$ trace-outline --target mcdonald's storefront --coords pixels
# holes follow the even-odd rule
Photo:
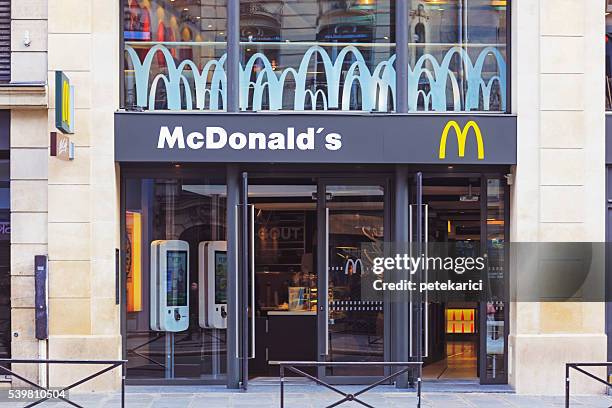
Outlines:
[[[426,380],[462,379],[478,384],[506,384],[508,380],[508,346],[507,261],[499,250],[509,239],[509,174],[516,163],[516,116],[503,114],[468,115],[263,113],[173,113],[121,111],[115,114],[115,159],[121,169],[122,285],[122,328],[124,356],[128,359],[127,379],[131,384],[226,384],[232,388],[279,374],[271,361],[292,360],[367,362],[423,360]],[[361,273],[368,255],[362,248],[365,243],[416,241],[451,243],[467,252],[475,248],[489,252],[488,284],[496,294],[484,301],[459,301],[403,306],[393,302],[364,300],[361,296]],[[331,382],[350,384],[364,383],[385,374],[387,369],[376,365],[312,370],[312,374]]]

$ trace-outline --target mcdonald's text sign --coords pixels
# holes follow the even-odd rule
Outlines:
[[[164,112],[116,112],[115,117],[115,160],[121,162],[139,162],[274,163],[307,163],[386,164],[479,165],[516,165],[517,139],[517,117],[509,114],[371,114],[367,113],[337,114],[287,113],[272,114],[243,112],[239,113],[191,113],[176,114]]]

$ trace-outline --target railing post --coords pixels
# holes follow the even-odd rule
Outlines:
[[[565,407],[568,408],[570,407],[570,364],[566,364],[565,373]]]
[[[284,365],[281,364],[280,367],[280,408],[284,408]]]
[[[125,406],[125,395],[126,375],[126,364],[124,361],[121,366],[122,367],[121,372],[122,379],[121,380],[121,407],[124,408]]]
[[[417,408],[420,408],[421,406],[421,386],[422,381],[421,377],[422,373],[420,371],[422,370],[419,370],[419,376],[417,380]]]

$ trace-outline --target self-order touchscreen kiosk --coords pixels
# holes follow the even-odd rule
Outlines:
[[[227,245],[226,241],[206,241],[199,244],[199,280],[200,284],[199,289],[200,300],[199,307],[199,323],[202,328],[208,328],[223,329],[227,328]]]
[[[179,240],[158,240],[151,243],[151,275],[150,295],[151,299],[150,316],[150,325],[152,330],[158,331],[177,332],[187,330],[189,325],[189,246],[187,242]]]

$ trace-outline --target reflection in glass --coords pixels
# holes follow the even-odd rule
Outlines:
[[[269,365],[269,361],[316,361],[318,357],[317,348],[317,300],[316,235],[317,221],[316,200],[317,186],[312,184],[312,179],[292,180],[303,184],[285,185],[282,180],[264,180],[267,183],[276,181],[280,184],[256,184],[262,180],[254,180],[249,186],[249,201],[254,207],[254,241],[256,345],[257,351],[254,359],[249,361],[249,373],[251,377],[280,375],[278,366]],[[316,370],[306,369],[311,374],[316,374]]]
[[[489,111],[506,111],[506,19],[507,1],[475,0],[461,0],[435,1],[409,0],[409,67],[409,107],[411,111],[417,110],[454,111],[460,110]]]
[[[204,0],[196,2],[189,0],[174,0],[170,2],[161,0],[125,0],[123,34],[125,43],[124,100],[125,107],[129,109],[210,110],[224,110],[225,78],[224,63],[226,28],[226,0]]]
[[[320,0],[291,1],[269,0],[261,1],[241,0],[241,61],[243,68],[241,75],[241,109],[246,110],[393,110],[394,78],[393,62],[391,58],[393,54],[394,23],[390,0],[368,0],[342,1]]]
[[[504,185],[500,178],[488,178],[487,183],[487,240],[488,268],[487,272],[488,286],[486,309],[486,375],[491,381],[506,376],[505,357],[505,309],[508,305],[504,302],[506,289],[505,280],[505,270],[506,252],[505,245],[506,241],[505,232],[505,208]]]
[[[265,317],[271,312],[312,312],[313,317],[316,313],[317,287],[317,275],[314,262],[314,256],[316,225],[316,207],[312,197],[316,195],[317,185],[255,185],[249,185],[249,200],[255,207],[255,240],[256,300],[258,316]]]
[[[328,361],[341,362],[384,361],[384,314],[382,301],[361,300],[367,298],[368,288],[364,287],[362,297],[362,276],[371,269],[372,262],[366,248],[371,248],[372,244],[382,243],[384,239],[384,189],[380,186],[328,186],[326,192],[328,199],[328,239],[329,245],[328,254],[329,354]],[[383,367],[336,368],[327,368],[327,375],[382,375]]]
[[[348,110],[391,112],[396,106],[396,83],[395,0],[240,0],[240,30],[239,105],[241,110]],[[207,0],[196,3],[190,0],[125,0],[123,30],[125,43],[124,104],[127,109],[200,110],[225,110],[226,84],[226,0]],[[507,12],[507,0],[406,0],[409,12],[400,19],[409,29],[409,55],[407,70],[409,111],[506,111]]]
[[[198,180],[168,179],[127,179],[125,183],[126,204],[125,225],[126,278],[127,374],[129,379],[174,378],[186,378],[208,380],[222,380],[226,372],[226,334],[224,329],[205,329],[199,324],[200,303],[206,300],[200,298],[199,264],[203,262],[198,253],[199,244],[204,241],[221,241],[225,239],[225,221],[226,211],[225,186],[217,182]],[[152,268],[150,260],[150,247],[153,240],[180,240],[188,243],[189,251],[180,250],[168,251],[168,269],[162,279],[167,279],[168,306],[186,306],[188,298],[189,321],[188,330],[174,333],[150,330],[150,287]],[[219,298],[226,298],[227,294],[218,294]],[[189,285],[185,285],[185,276],[189,281]],[[190,291],[187,297],[186,288]]]

